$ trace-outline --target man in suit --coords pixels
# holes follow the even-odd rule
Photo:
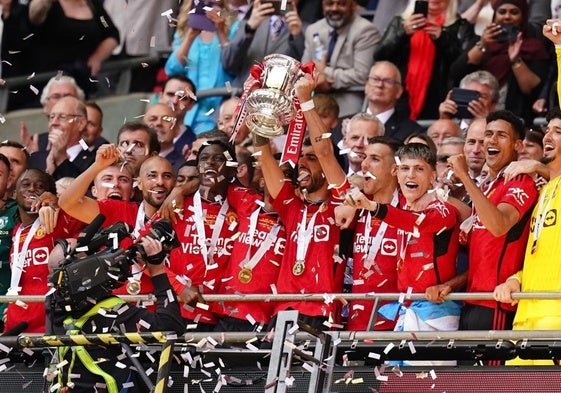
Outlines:
[[[371,68],[364,89],[367,101],[367,105],[366,112],[375,115],[384,125],[385,131],[384,135],[392,137],[402,141],[409,135],[423,131],[422,127],[416,122],[409,119],[407,113],[402,113],[396,109],[396,105],[403,92],[402,78],[399,69],[392,63],[388,61],[378,61]]]
[[[152,106],[148,109],[143,118],[144,123],[156,131],[160,145],[160,150],[159,155],[167,159],[171,164],[175,174],[179,168],[185,161],[184,156],[175,147],[173,141],[179,131],[179,127],[177,120],[174,116],[174,110],[166,104],[159,103]]]
[[[76,177],[94,162],[95,153],[90,152],[87,145],[81,139],[81,135],[85,132],[87,124],[87,113],[85,103],[74,97],[68,96],[60,99],[52,108],[49,114],[48,133],[50,148],[37,151],[30,155],[28,167],[44,170],[57,180],[63,177]]]
[[[239,25],[235,35],[228,45],[222,48],[222,63],[225,70],[236,76],[232,84],[240,88],[249,74],[250,67],[260,62],[264,57],[271,54],[283,54],[297,59],[301,59],[304,48],[304,39],[302,22],[296,10],[291,8],[292,3],[288,2],[286,10],[275,11],[273,3],[262,0],[255,0],[253,5]]]
[[[305,32],[305,47],[301,62],[309,62],[313,60],[320,75],[318,81],[316,92],[328,93],[333,94],[340,107],[340,115],[344,116],[360,112],[364,96],[362,92],[337,92],[337,90],[345,90],[351,87],[364,84],[368,76],[368,71],[372,64],[374,51],[382,37],[376,27],[369,21],[357,14],[357,5],[355,0],[323,0],[322,4],[324,14],[324,18],[309,26]],[[317,35],[326,51],[322,58],[318,60],[317,46],[314,42],[314,35]]]

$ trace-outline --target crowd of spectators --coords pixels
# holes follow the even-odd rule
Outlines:
[[[550,97],[555,95],[561,24],[548,19],[556,13],[555,1],[497,0],[427,0],[425,12],[412,1],[379,2],[373,22],[360,13],[377,2],[358,3],[354,0],[288,1],[286,9],[276,9],[274,2],[202,1],[167,2],[78,0],[14,0],[3,6],[2,76],[61,70],[43,87],[40,101],[47,119],[44,134],[21,126],[21,141],[0,142],[0,292],[15,295],[46,294],[48,272],[60,264],[53,251],[57,237],[72,238],[99,213],[105,214],[104,227],[120,221],[130,225],[136,236],[161,218],[170,218],[181,244],[166,258],[166,272],[179,301],[185,330],[260,330],[272,327],[279,310],[297,309],[307,324],[319,329],[484,330],[541,326],[532,305],[520,302],[530,321],[519,315],[509,293],[522,290],[558,290],[560,280],[540,283],[540,257],[553,264],[554,249],[540,240],[561,225],[549,215],[556,209],[561,139],[561,115]],[[284,137],[267,138],[252,133],[237,119],[244,97],[197,97],[197,91],[220,87],[242,86],[247,94],[255,82],[251,68],[269,54],[284,54],[315,66],[314,73],[304,73],[293,86],[307,127],[296,168],[280,164],[276,153],[283,152]],[[172,51],[163,66],[167,76],[156,99],[137,120],[123,123],[116,140],[103,139],[103,112],[95,102],[85,100],[94,93],[102,63],[112,57],[150,54],[157,41],[166,46]],[[206,304],[204,295],[242,293],[325,293],[325,300],[251,303],[225,302]],[[427,300],[387,302],[376,317],[373,301],[339,302],[328,295],[342,291],[424,293]],[[4,320],[6,330],[26,319],[30,333],[46,331],[43,305],[18,302],[8,304]],[[132,266],[131,286],[146,294],[154,290],[147,271],[140,264]],[[494,292],[496,300],[468,300],[462,304],[445,299],[451,291]],[[137,75],[137,87],[156,75],[153,69]],[[535,116],[549,115],[546,127],[533,126]],[[558,316],[552,315],[545,328],[559,328]],[[416,121],[433,119],[426,130]],[[310,3],[316,3],[324,12],[319,16]],[[377,26],[382,11],[390,16]],[[172,42],[169,25],[176,26]]]

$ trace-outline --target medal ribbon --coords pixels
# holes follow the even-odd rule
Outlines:
[[[32,239],[33,239],[40,224],[39,218],[36,218],[31,227],[27,235],[21,250],[19,250],[20,239],[23,231],[25,229],[23,225],[19,226],[14,237],[13,248],[11,272],[11,280],[10,287],[7,294],[12,295],[17,295],[21,289],[19,286],[29,245]]]
[[[323,207],[323,203],[312,216],[307,226],[306,225],[307,210],[307,206],[304,206],[303,214],[300,226],[297,233],[297,242],[296,261],[305,261],[305,257],[310,243],[311,243],[311,236],[314,226],[317,215]]]

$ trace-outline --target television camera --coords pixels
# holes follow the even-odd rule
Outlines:
[[[72,313],[79,313],[92,307],[97,301],[109,296],[112,291],[126,283],[131,275],[131,267],[136,261],[138,252],[148,263],[158,264],[163,262],[164,254],[180,245],[169,220],[159,220],[152,223],[150,231],[144,235],[160,241],[162,245],[162,258],[147,257],[144,249],[141,244],[137,242],[126,248],[119,248],[119,242],[130,236],[130,228],[126,223],[118,222],[100,231],[99,230],[106,217],[100,214],[87,226],[77,239],[76,247],[70,250],[63,263],[53,271],[49,278],[49,285],[54,287],[53,299],[64,311]],[[85,256],[79,257],[80,253],[85,253]]]

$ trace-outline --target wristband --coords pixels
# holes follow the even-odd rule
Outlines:
[[[300,103],[301,110],[304,112],[309,111],[315,108],[315,105],[313,99],[308,100],[308,101]]]
[[[510,63],[513,68],[517,68],[521,66],[523,62],[523,59],[519,57]]]

